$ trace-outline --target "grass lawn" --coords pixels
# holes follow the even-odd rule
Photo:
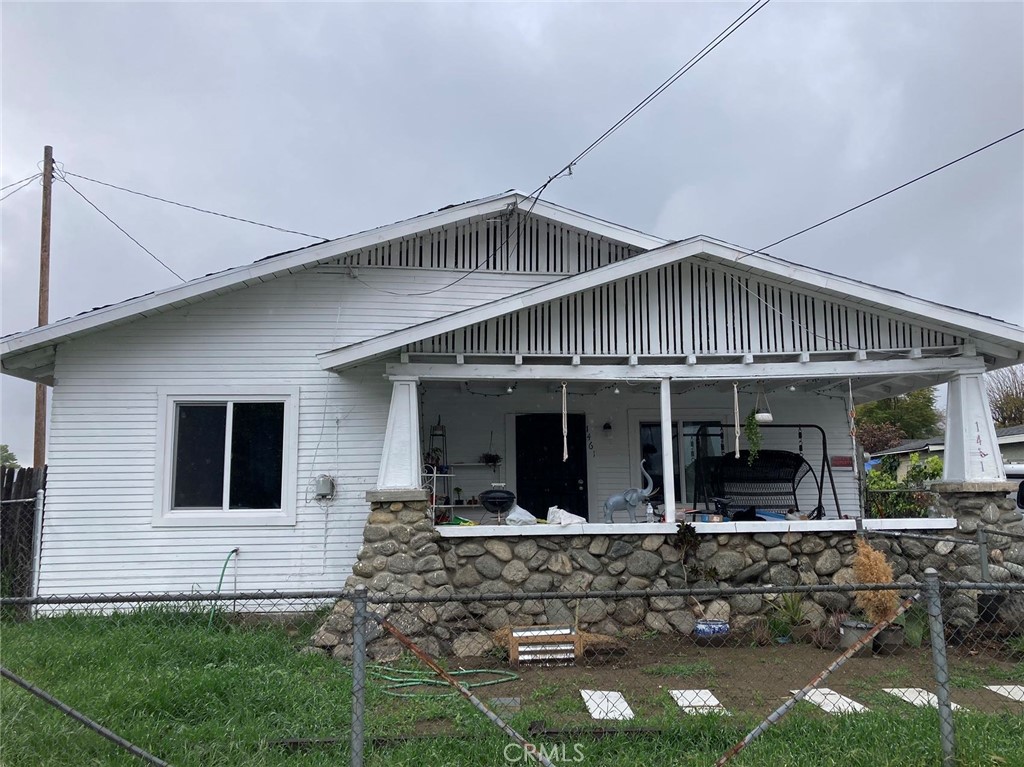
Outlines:
[[[208,613],[143,612],[112,617],[73,616],[2,625],[2,664],[143,748],[175,765],[347,765],[347,744],[290,751],[272,741],[293,738],[348,738],[351,682],[345,667],[324,657],[297,654],[311,626],[235,625],[218,616],[208,628]],[[803,704],[732,762],[737,765],[939,766],[940,760],[936,712],[897,705],[855,716],[829,717]],[[470,765],[484,767],[526,763],[521,752],[465,702],[449,697],[392,698],[377,681],[367,690],[367,765]],[[552,760],[555,764],[606,765],[709,765],[757,722],[751,716],[685,716],[664,700],[642,703],[631,725],[661,728],[661,733],[607,738],[566,737]],[[8,682],[0,682],[0,764],[9,767],[24,765],[115,765],[141,762]],[[1024,717],[962,713],[957,718],[960,765],[1024,765]],[[591,725],[577,691],[552,687],[523,697],[523,710],[508,718],[524,734],[530,721],[543,720],[548,726]],[[666,663],[655,675],[676,675],[713,686],[714,667]],[[481,698],[503,695],[499,685],[479,690]],[[426,735],[403,743],[392,738]]]

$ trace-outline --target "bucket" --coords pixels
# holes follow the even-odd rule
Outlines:
[[[845,650],[850,648],[868,633],[873,627],[873,625],[865,622],[852,620],[846,620],[840,626],[839,631],[840,635],[839,644],[840,648]],[[854,656],[868,655],[871,651],[871,644],[869,643],[856,652]]]

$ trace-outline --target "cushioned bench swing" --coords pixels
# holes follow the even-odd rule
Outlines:
[[[716,455],[709,455],[709,440],[715,435],[721,440],[725,430],[736,428],[731,424],[722,424],[720,433],[713,435],[708,434],[708,425],[701,425],[696,434],[695,500],[704,502],[705,508],[713,508],[734,518],[739,514],[754,519],[759,512],[766,512],[761,518],[781,518],[787,513],[801,513],[798,495],[799,484],[810,474],[817,491],[817,503],[808,515],[809,519],[825,519],[823,500],[824,482],[827,473],[835,510],[835,518],[841,518],[840,507],[828,453],[826,435],[821,427],[811,424],[760,424],[761,429],[797,429],[798,452],[762,448],[751,463],[749,450]],[[817,474],[803,455],[804,430],[815,430],[821,437],[821,465]]]

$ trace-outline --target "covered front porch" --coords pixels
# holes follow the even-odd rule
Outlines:
[[[637,532],[655,532],[643,519],[647,501],[655,508],[655,528],[669,532],[684,518],[711,532],[748,532],[748,526],[779,523],[785,528],[846,529],[862,516],[861,478],[851,413],[854,404],[949,381],[945,480],[998,481],[1004,479],[982,380],[984,364],[980,358],[952,356],[946,348],[906,350],[903,354],[811,354],[668,359],[609,358],[528,359],[406,353],[386,367],[394,387],[378,489],[397,490],[428,486],[433,515],[443,536],[553,534],[553,525],[515,528],[479,506],[480,494],[497,484],[515,493],[518,505],[543,520],[553,505],[584,518],[580,530],[626,532],[633,527],[631,511],[638,511]],[[755,475],[768,458],[782,454],[805,466],[788,496],[784,485],[775,486],[767,499],[758,489],[747,495],[734,483],[726,494],[738,496],[735,506],[754,507],[758,521],[716,521],[689,512],[713,513],[722,485],[709,482],[709,467],[721,461],[748,466]],[[638,507],[613,510],[613,527],[607,527],[605,501],[630,488],[643,490],[653,484],[654,490]],[[771,411],[771,424],[761,424],[760,456],[750,461],[751,438],[742,424],[753,409]]]

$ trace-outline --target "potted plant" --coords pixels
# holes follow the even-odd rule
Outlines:
[[[464,490],[460,487],[454,487],[453,490],[455,494],[455,500],[454,505],[463,505],[462,494]]]
[[[440,467],[443,456],[443,452],[440,446],[430,447],[424,455],[424,461],[427,466]]]
[[[854,576],[859,583],[870,584],[888,584],[894,581],[892,568],[881,551],[874,549],[862,536],[856,540],[856,550],[853,561]],[[868,628],[883,622],[891,621],[896,617],[899,606],[899,596],[895,590],[873,590],[855,592],[855,604],[863,611],[869,622]],[[873,648],[874,652],[893,652],[903,644],[903,627],[896,625],[890,625],[881,631],[875,638]],[[851,622],[847,621],[842,627],[846,629]]]
[[[489,452],[485,452],[479,456],[479,462],[484,464],[492,468],[492,471],[496,469],[500,464],[502,460],[501,455]]]
[[[769,622],[778,628],[778,633],[789,638],[794,642],[806,641],[815,629],[808,617],[803,602],[801,593],[784,593],[772,604],[775,612],[774,620]]]
[[[756,461],[761,448],[762,440],[762,434],[756,409],[752,409],[745,420],[743,428],[744,433],[748,446],[748,464],[752,466]]]

